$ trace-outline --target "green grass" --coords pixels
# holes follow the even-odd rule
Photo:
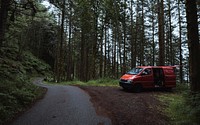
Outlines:
[[[188,112],[184,109],[186,109],[186,106],[184,102],[185,101],[183,97],[184,96],[182,96],[178,94],[161,94],[163,95],[159,95],[159,100],[165,104],[166,108],[164,109],[163,110],[166,115],[167,113],[167,116],[171,119],[171,123],[173,124],[177,124],[180,125],[184,123],[186,123],[186,121],[184,120],[188,119],[186,113]]]
[[[64,82],[56,83],[56,84],[67,85],[73,85],[88,86],[119,86],[119,81],[115,79],[107,78],[100,78],[102,79],[92,80],[91,80],[87,82],[83,82],[79,80],[76,80]],[[51,84],[55,84],[54,82],[47,82],[45,83]]]
[[[163,113],[167,115],[171,120],[171,124],[182,125],[187,125],[189,124],[198,125],[199,122],[200,124],[200,94],[195,95],[195,97],[189,93],[189,87],[185,85],[177,85],[177,88],[175,92],[173,93],[169,93],[158,95],[158,99],[166,106],[164,107],[166,108],[162,109]]]
[[[103,79],[91,80],[86,83],[86,85],[97,86],[119,86],[119,81],[114,79],[106,78],[101,78]]]

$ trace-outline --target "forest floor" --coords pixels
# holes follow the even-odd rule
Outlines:
[[[148,90],[140,93],[127,92],[118,87],[109,87],[103,86],[105,87],[85,86],[80,86],[80,89],[81,88],[87,92],[88,92],[91,97],[91,100],[98,114],[101,115],[109,117],[112,121],[112,125],[166,125],[170,124],[169,121],[170,119],[165,115],[164,115],[163,111],[165,107],[156,97],[158,95],[166,93],[166,92],[152,90]]]

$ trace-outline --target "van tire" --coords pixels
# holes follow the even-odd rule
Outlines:
[[[133,87],[133,91],[136,93],[140,93],[141,92],[143,88],[141,84],[135,84]]]

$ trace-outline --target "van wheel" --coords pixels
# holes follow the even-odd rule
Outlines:
[[[141,84],[136,84],[135,86],[134,84],[133,90],[136,94],[137,93],[141,92],[143,88]]]

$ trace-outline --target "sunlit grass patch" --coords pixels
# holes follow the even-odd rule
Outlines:
[[[98,86],[118,86],[118,82],[120,81],[114,79],[106,78],[101,78],[103,79],[91,80],[86,83],[87,85]]]

